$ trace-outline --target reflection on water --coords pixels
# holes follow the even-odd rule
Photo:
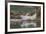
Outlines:
[[[17,19],[11,19],[10,22],[10,27],[13,28],[34,28],[39,27],[40,23],[39,25],[36,24],[40,21],[32,20],[34,21],[29,20],[25,20]]]

